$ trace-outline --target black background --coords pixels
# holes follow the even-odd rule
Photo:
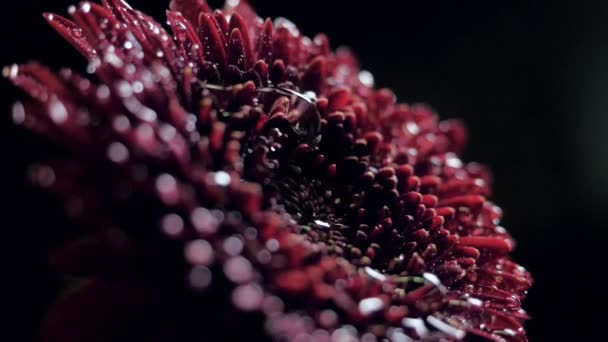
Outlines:
[[[608,117],[606,111],[608,99],[608,5],[600,2],[532,1],[383,1],[360,2],[319,0],[297,1],[252,1],[261,16],[284,16],[294,21],[307,36],[325,31],[334,46],[347,45],[358,55],[363,68],[372,71],[378,86],[392,88],[403,102],[427,102],[444,118],[463,118],[470,131],[470,142],[464,160],[475,160],[489,165],[495,174],[494,199],[507,212],[503,223],[519,242],[514,258],[533,273],[535,283],[524,306],[534,318],[527,325],[531,341],[542,341],[590,338],[594,332],[602,330],[606,288],[603,279],[606,240],[608,232],[603,213],[608,193]],[[0,235],[7,265],[0,279],[9,285],[9,322],[19,333],[17,340],[35,340],[38,322],[61,282],[46,266],[46,249],[55,243],[69,224],[62,216],[60,205],[24,184],[24,171],[30,162],[45,155],[44,143],[11,124],[9,109],[12,102],[23,95],[1,79],[1,138],[0,150],[2,211]],[[22,0],[3,3],[0,37],[0,61],[2,65],[31,59],[40,60],[53,67],[68,66],[84,71],[84,63],[75,51],[47,26],[40,14],[45,11],[64,13],[72,0],[48,1]],[[132,4],[164,21],[165,1],[132,0]]]

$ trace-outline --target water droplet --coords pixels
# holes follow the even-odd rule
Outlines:
[[[205,240],[200,239],[190,242],[185,248],[184,253],[187,261],[194,265],[209,265],[213,262],[214,256],[214,252],[212,246]]]
[[[341,327],[341,328],[334,330],[331,336],[332,340],[332,342],[347,342],[356,341],[356,332],[354,332],[350,329],[347,327]]]
[[[205,208],[200,207],[195,209],[194,209],[191,215],[191,220],[194,227],[197,231],[203,233],[208,234],[212,234],[216,232],[218,228],[219,224],[218,220],[210,211]]]
[[[466,334],[465,331],[456,328],[448,324],[434,316],[427,316],[426,321],[438,330],[458,340],[463,339]]]
[[[238,257],[233,257],[226,261],[223,268],[224,272],[228,279],[235,283],[243,283],[247,282],[251,280],[253,276],[253,272],[252,267],[249,261],[245,258],[241,256],[236,256]]]
[[[125,116],[124,115],[120,115],[116,117],[115,117],[113,121],[113,128],[118,132],[124,133],[130,129],[130,123],[129,119]]]
[[[223,246],[223,247],[227,254],[234,256],[238,255],[242,252],[243,246],[243,242],[239,237],[235,236],[231,236],[224,241]]]
[[[419,337],[420,336],[424,336],[428,334],[428,329],[425,324],[423,320],[420,318],[403,318],[402,323],[402,325],[406,328],[413,329]]]
[[[154,131],[152,127],[148,124],[140,124],[136,129],[135,133],[138,140],[142,141],[146,141],[154,138]]]
[[[469,297],[471,298],[467,298],[467,302],[472,305],[478,307],[482,306],[484,302],[477,298]]]
[[[278,240],[274,239],[269,239],[266,243],[266,247],[269,251],[274,252],[278,251],[280,246]]]
[[[68,116],[68,113],[66,108],[62,102],[58,100],[56,100],[51,103],[49,110],[49,113],[51,118],[54,122],[58,124],[62,123],[66,121]]]
[[[123,163],[127,160],[129,156],[129,152],[127,148],[122,143],[118,142],[113,142],[108,146],[107,153],[107,157],[112,161],[119,164]]]
[[[82,29],[78,28],[72,28],[70,31],[71,35],[75,38],[78,39],[82,38],[83,34],[83,33]]]
[[[282,27],[286,28],[290,33],[290,34],[294,36],[298,36],[299,34],[299,30],[298,30],[296,25],[291,21],[287,19],[282,17],[279,17],[275,19],[274,24],[276,28]]]
[[[190,285],[195,289],[199,290],[203,290],[207,288],[211,283],[212,275],[211,271],[207,267],[203,266],[195,266],[190,272],[188,278]]]
[[[261,251],[257,253],[256,257],[258,261],[262,264],[267,264],[272,260],[272,256],[270,252],[267,250],[261,250]]]
[[[406,130],[413,135],[417,135],[420,131],[419,127],[416,123],[412,121],[408,121],[406,124]]]
[[[359,72],[358,77],[359,81],[365,86],[370,87],[370,88],[374,86],[375,81],[373,76],[370,72],[366,70],[363,70]]]
[[[245,238],[249,240],[254,240],[257,238],[258,232],[254,227],[249,227],[245,229],[244,234]]]
[[[232,296],[232,300],[235,306],[239,309],[245,311],[250,311],[255,310],[259,308],[263,300],[263,293],[261,289],[257,286],[252,284],[242,285],[238,287],[233,291]]]
[[[161,221],[161,228],[164,233],[169,236],[174,237],[181,235],[184,229],[184,222],[182,218],[176,214],[172,213],[164,216]]]
[[[116,86],[117,92],[120,97],[126,98],[132,95],[133,91],[131,85],[126,81],[121,81],[116,84]]]
[[[91,6],[89,2],[83,2],[81,5],[81,9],[83,13],[89,13],[91,9]]]
[[[97,90],[96,94],[99,99],[105,99],[109,98],[110,94],[110,90],[107,86],[103,85],[97,89]]]
[[[413,342],[413,340],[411,338],[404,334],[402,330],[400,329],[394,329],[390,335],[390,338],[392,342]]]
[[[144,86],[142,82],[140,81],[135,81],[132,86],[135,93],[140,93],[144,90]]]
[[[385,306],[384,305],[383,301],[379,298],[375,297],[369,297],[371,298],[366,298],[360,301],[359,304],[359,311],[364,315],[369,315],[376,312],[381,310]]]
[[[449,155],[447,159],[446,160],[446,166],[454,168],[462,168],[463,164],[461,160],[457,157],[454,155]]]
[[[387,277],[378,271],[373,269],[369,267],[365,267],[365,272],[371,277],[377,280],[381,281],[385,281],[387,278]]]
[[[175,197],[176,192],[178,191],[177,182],[175,178],[169,174],[164,173],[157,177],[155,185],[157,190],[161,195],[163,197],[167,198],[171,198]]]
[[[331,310],[327,309],[329,310],[324,310],[320,313],[319,317],[319,321],[322,326],[328,328],[332,327],[336,325],[338,321],[338,316],[335,311]]]
[[[330,224],[324,221],[318,219],[313,221],[315,225],[316,225],[322,228],[330,228]]]
[[[164,124],[160,127],[159,132],[159,136],[162,140],[166,142],[170,142],[176,135],[177,131],[176,131],[175,127],[169,124]]]
[[[219,171],[214,173],[213,179],[216,184],[220,186],[227,186],[229,185],[231,181],[231,177],[230,176],[227,172],[223,171]]]
[[[50,167],[46,165],[37,165],[32,167],[30,173],[32,181],[36,183],[40,186],[45,188],[51,186],[55,183],[56,177],[54,170]]]
[[[8,78],[14,78],[18,75],[19,69],[18,65],[14,64],[13,65],[5,67],[4,67],[2,71],[3,77]]]
[[[377,342],[377,339],[375,335],[371,333],[365,333],[361,338],[361,342]]]
[[[507,328],[506,328],[502,330],[494,330],[493,333],[499,335],[511,337],[515,337],[517,334],[517,332],[515,330]]]
[[[25,109],[22,103],[18,102],[13,105],[12,112],[12,119],[15,124],[20,125],[24,123],[26,115],[25,113]]]

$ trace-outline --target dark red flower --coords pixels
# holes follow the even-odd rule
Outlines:
[[[261,20],[245,1],[228,1],[224,9],[212,11],[203,0],[172,0],[167,18],[171,33],[152,19],[119,0],[104,0],[102,5],[86,2],[69,9],[72,20],[46,13],[45,19],[89,60],[88,78],[66,69],[56,74],[36,63],[7,67],[3,74],[30,96],[32,100],[14,105],[13,120],[64,148],[65,155],[31,167],[31,180],[64,198],[69,216],[90,228],[86,237],[67,244],[52,255],[55,266],[84,280],[52,308],[43,331],[48,341],[153,340],[265,338],[294,341],[457,340],[526,341],[522,322],[528,318],[519,305],[532,281],[528,273],[508,258],[515,243],[500,225],[501,209],[489,201],[490,174],[483,166],[459,160],[467,135],[458,121],[442,121],[427,107],[397,103],[391,90],[374,88],[371,73],[361,70],[349,50],[332,51],[325,35],[307,38],[287,19]]]

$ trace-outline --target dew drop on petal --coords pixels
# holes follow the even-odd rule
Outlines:
[[[49,114],[51,118],[55,123],[59,124],[64,122],[67,120],[68,114],[67,110],[62,102],[61,102],[57,100],[51,103],[49,110]]]
[[[191,220],[194,227],[198,232],[208,234],[212,234],[216,232],[218,228],[219,224],[218,220],[210,211],[205,208],[200,207],[193,210],[191,214]]]
[[[324,221],[318,219],[313,221],[315,225],[316,225],[322,228],[330,228],[330,224]]]
[[[384,303],[383,302],[380,298],[374,297],[370,297],[372,298],[366,298],[360,301],[359,304],[359,311],[364,315],[369,315],[376,312],[380,310],[384,307]]]
[[[229,185],[231,181],[231,177],[230,176],[227,172],[223,171],[219,171],[214,173],[213,178],[214,181],[217,185],[222,186],[227,186]]]
[[[119,164],[124,163],[129,157],[129,152],[127,148],[122,143],[118,142],[113,142],[108,146],[107,153],[108,158],[112,161]]]
[[[240,254],[243,248],[243,242],[239,237],[235,236],[231,236],[224,241],[223,245],[224,251],[228,254],[232,256],[235,256]]]
[[[232,296],[232,301],[237,308],[244,311],[251,311],[255,310],[259,308],[263,300],[263,292],[258,286],[251,284],[243,285],[238,287],[233,291]]]
[[[209,265],[213,262],[214,258],[214,254],[213,247],[205,240],[200,239],[189,242],[186,246],[184,253],[186,258],[191,264],[196,265]]]
[[[46,188],[50,187],[55,183],[56,179],[55,171],[51,167],[44,165],[40,166],[34,166],[32,169],[32,180],[40,186]]]
[[[182,234],[184,230],[184,222],[182,218],[176,214],[172,213],[164,216],[161,221],[161,228],[163,232],[167,235],[171,237],[176,237]]]
[[[223,268],[227,278],[236,283],[243,283],[247,282],[251,280],[253,276],[253,272],[251,264],[247,259],[241,256],[231,258],[226,261]]]
[[[207,288],[211,284],[212,278],[212,273],[207,267],[203,266],[196,266],[189,272],[188,277],[189,284],[195,289],[199,290],[203,290]]]
[[[410,121],[406,123],[406,128],[409,133],[413,135],[417,135],[420,131],[420,129],[418,125],[414,122],[412,121]]]
[[[359,81],[365,86],[369,87],[373,87],[375,82],[373,75],[368,71],[367,70],[363,70],[359,72],[358,77]]]
[[[113,124],[113,128],[118,132],[124,133],[125,132],[129,130],[131,126],[130,123],[129,119],[127,117],[123,115],[118,115],[120,116],[115,117],[112,123]]]
[[[23,105],[23,104],[18,102],[13,105],[12,112],[12,119],[15,124],[19,125],[24,123],[26,115],[25,113],[25,109]]]
[[[466,334],[465,331],[456,328],[448,324],[434,316],[430,315],[432,316],[427,316],[426,320],[430,325],[434,327],[438,330],[458,340],[460,340],[464,338]]]
[[[278,251],[280,247],[279,241],[275,239],[271,239],[266,242],[266,247],[269,251],[274,252]]]

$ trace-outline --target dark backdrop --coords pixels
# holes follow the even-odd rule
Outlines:
[[[495,173],[494,199],[506,212],[504,224],[520,243],[514,257],[532,271],[536,282],[524,306],[534,318],[527,324],[531,341],[589,337],[601,328],[606,288],[601,278],[606,258],[603,249],[608,233],[602,209],[608,196],[608,116],[605,112],[608,99],[608,3],[553,1],[540,2],[522,1],[383,1],[361,2],[313,0],[301,1],[252,1],[262,16],[284,16],[295,22],[306,35],[327,32],[334,46],[347,45],[356,52],[364,68],[373,72],[377,86],[393,88],[402,102],[429,102],[444,118],[461,117],[470,129],[470,144],[465,157],[488,164]],[[9,104],[21,95],[1,79],[1,140],[2,197],[1,232],[7,266],[0,279],[11,286],[9,323],[19,331],[24,340],[34,340],[39,319],[61,283],[46,266],[46,248],[54,243],[69,224],[62,217],[59,205],[24,184],[24,171],[28,163],[45,153],[37,139],[10,124]],[[78,55],[49,28],[39,14],[44,11],[64,12],[72,0],[22,0],[3,3],[0,48],[1,65],[36,58],[56,68],[67,64],[84,70],[84,64]],[[167,1],[132,0],[133,4],[162,20]]]

